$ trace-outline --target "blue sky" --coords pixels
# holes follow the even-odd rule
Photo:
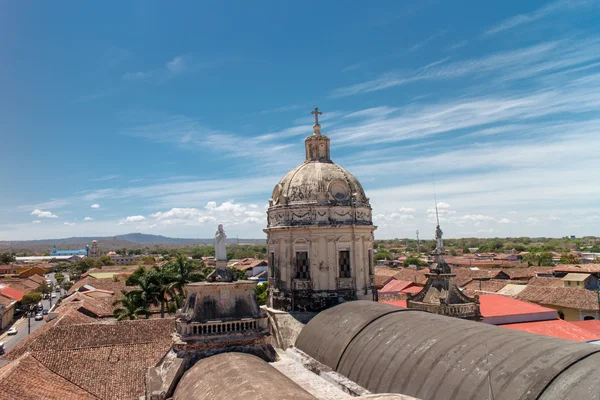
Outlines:
[[[303,138],[312,132],[310,110],[317,105],[322,111],[322,131],[332,139],[332,159],[359,177],[372,203],[377,238],[412,237],[419,228],[422,237],[433,236],[433,175],[445,237],[598,235],[600,150],[600,1],[559,0],[483,2],[408,1],[291,3],[277,2],[178,2],[176,6],[157,1],[4,3],[0,8],[0,177],[0,240],[33,239],[142,232],[184,237],[211,237],[217,223],[223,223],[230,236],[260,238],[266,222],[265,206],[278,179],[304,160]]]

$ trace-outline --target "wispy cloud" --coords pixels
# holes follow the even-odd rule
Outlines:
[[[352,64],[345,67],[340,71],[343,72],[348,72],[353,71],[362,67],[366,65],[368,63],[366,62],[357,62],[359,63]]]
[[[436,38],[444,36],[447,32],[445,30],[441,30],[419,42],[410,47],[409,51],[413,52],[425,46]]]
[[[90,208],[95,209],[99,209],[100,207],[100,205],[98,204],[92,204],[90,207]]]
[[[405,73],[389,72],[371,80],[336,89],[331,93],[331,97],[342,97],[372,92],[421,81],[433,81],[462,78],[475,79],[475,78],[492,76],[499,82],[503,82],[539,76],[573,68],[579,68],[600,59],[600,38],[594,37],[584,40],[570,40],[552,41],[514,50],[495,53],[478,58],[449,62],[445,59],[425,66],[414,71]]]
[[[260,111],[259,114],[262,115],[274,113],[279,113],[293,111],[301,108],[305,106],[295,104],[291,105],[268,109]]]
[[[592,0],[559,0],[550,3],[529,13],[516,15],[505,20],[487,30],[483,35],[491,35],[523,25],[546,17],[553,14],[566,11],[591,4]]]
[[[91,180],[91,181],[100,182],[100,181],[104,181],[113,180],[119,177],[119,175],[106,175],[98,178],[92,179]]]
[[[445,51],[451,51],[456,50],[460,48],[464,47],[470,42],[467,40],[462,40],[446,47]]]
[[[86,217],[85,216],[84,221],[91,221],[95,218],[90,217]]]
[[[173,78],[182,74],[196,71],[200,69],[211,68],[218,66],[220,62],[216,60],[205,61],[197,59],[189,55],[179,55],[165,63],[163,67],[142,71],[127,72],[123,75],[123,79],[131,81],[142,81],[151,80],[162,81]]]

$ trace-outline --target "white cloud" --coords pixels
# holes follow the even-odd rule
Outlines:
[[[503,224],[507,224],[511,223],[511,220],[507,218],[502,218],[498,220],[498,223]]]
[[[540,222],[538,218],[533,217],[529,217],[528,219],[527,217],[526,223],[531,224],[536,224]]]
[[[143,216],[141,215],[137,215],[135,216],[129,216],[119,221],[119,224],[133,223],[137,222],[141,222],[147,219]]]
[[[32,221],[33,224],[38,224],[42,222],[43,221],[37,220]]]
[[[91,221],[94,219],[91,217],[86,217],[85,216],[84,221]]]
[[[564,12],[570,9],[587,5],[593,2],[587,0],[559,0],[550,3],[530,13],[517,15],[509,18],[496,25],[485,32],[485,35],[492,35],[527,23],[532,22],[558,12]]]
[[[41,218],[57,218],[58,216],[54,214],[50,211],[44,211],[37,209],[30,213],[32,214],[29,215],[35,215]]]
[[[552,214],[547,218],[551,221],[560,221],[561,219],[561,218],[557,216]]]
[[[64,222],[64,225],[73,226],[77,224],[73,222]]]
[[[173,59],[173,60],[169,61],[166,65],[167,70],[174,74],[179,73],[185,70],[186,66],[185,60],[182,56],[178,56]]]
[[[495,219],[493,217],[479,214],[468,214],[457,218],[458,220],[467,221],[479,221],[477,222],[486,221],[491,221]]]
[[[92,204],[90,207],[93,209],[99,209],[100,207],[100,205],[98,204]]]

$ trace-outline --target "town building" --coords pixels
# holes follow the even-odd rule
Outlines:
[[[89,250],[89,246],[85,246],[87,247],[83,249],[73,250],[58,250],[56,246],[57,245],[54,245],[49,255],[50,256],[71,256],[75,255],[82,256],[88,256]]]
[[[377,228],[372,224],[371,206],[359,181],[349,172],[332,161],[330,155],[330,139],[322,133],[318,118],[321,113],[316,109],[312,112],[315,116],[314,133],[305,139],[305,161],[301,165],[287,173],[274,188],[269,202],[267,227],[264,231],[267,235],[269,274],[269,286],[268,305],[273,308],[284,310],[320,310],[343,301],[362,299],[373,300],[376,294],[373,288],[373,231]]]

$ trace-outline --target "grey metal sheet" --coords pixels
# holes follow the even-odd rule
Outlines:
[[[539,400],[554,400],[558,399],[565,400],[596,400],[600,399],[600,381],[599,376],[600,354],[596,353],[578,362],[571,366],[559,375],[545,390]]]
[[[387,314],[404,312],[409,310],[370,301],[351,301],[323,311],[312,319],[302,330],[296,341],[296,347],[323,364],[335,370],[347,346],[357,334],[373,321]],[[410,310],[410,314],[422,312]]]
[[[537,399],[549,383],[567,367],[587,356],[600,350],[595,346],[521,332],[474,322],[440,316],[435,314],[410,312],[406,313],[388,313],[375,320],[355,335],[354,339],[350,341],[337,368],[338,372],[374,393],[400,393],[426,399],[489,399],[491,391],[495,400]],[[333,338],[319,345],[324,347],[337,339]],[[377,310],[370,310],[375,315]]]

